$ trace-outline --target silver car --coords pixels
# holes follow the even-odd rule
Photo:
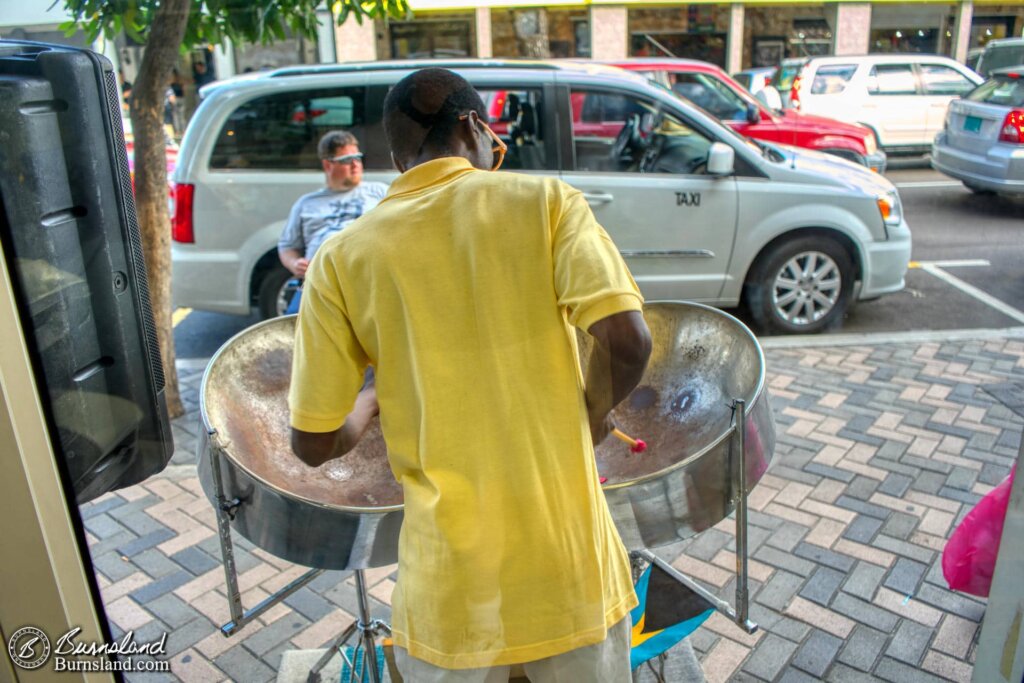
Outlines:
[[[1000,70],[993,73],[991,78],[963,98],[950,103],[946,116],[944,129],[937,135],[933,144],[931,163],[934,168],[947,175],[962,181],[967,188],[975,192],[994,192],[1012,194],[1024,194],[1024,77],[1024,66]]]
[[[608,67],[547,62],[505,63],[496,61],[447,64],[468,79],[488,104],[492,128],[510,144],[504,167],[510,172],[558,177],[580,190],[623,254],[647,299],[686,299],[727,307],[746,303],[761,328],[777,332],[814,332],[840,323],[850,304],[902,289],[911,249],[911,237],[896,189],[885,178],[851,162],[807,150],[752,142],[673,94],[637,76]],[[353,131],[362,144],[366,180],[391,181],[395,176],[381,123],[382,105],[389,88],[413,68],[437,62],[375,63],[362,65],[326,65],[279,70],[211,89],[186,130],[174,177],[177,201],[172,247],[174,298],[178,306],[246,315],[254,303],[269,316],[291,276],[279,263],[275,246],[293,201],[322,184],[315,145],[323,131],[340,126]]]

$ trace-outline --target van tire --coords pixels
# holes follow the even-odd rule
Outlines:
[[[839,325],[850,304],[854,288],[854,269],[850,254],[839,242],[832,238],[819,235],[809,235],[785,240],[763,252],[751,270],[745,286],[745,301],[755,324],[764,332],[780,334],[799,334],[816,333]],[[796,271],[808,267],[814,268],[818,275],[803,279]]]
[[[279,298],[287,282],[295,276],[281,264],[277,263],[264,271],[257,292],[257,304],[261,321],[277,317],[283,312],[279,307]]]

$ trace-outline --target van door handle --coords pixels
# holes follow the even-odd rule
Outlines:
[[[614,197],[612,194],[600,192],[592,193],[583,192],[583,197],[589,204],[593,205],[595,204],[600,205],[609,203],[613,201]]]

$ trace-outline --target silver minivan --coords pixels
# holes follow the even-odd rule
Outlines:
[[[745,303],[763,330],[784,333],[814,332],[839,323],[850,303],[901,290],[911,251],[911,237],[896,189],[886,179],[858,165],[808,150],[755,142],[738,135],[706,113],[641,78],[610,67],[561,63],[488,62],[445,63],[466,77],[483,96],[495,131],[510,145],[503,172],[553,175],[579,189],[621,250],[648,300],[690,300],[726,307]],[[256,304],[265,316],[274,315],[290,275],[279,265],[275,246],[294,200],[323,183],[315,148],[324,131],[343,127],[358,136],[365,156],[365,179],[388,182],[395,177],[381,123],[383,101],[390,87],[422,63],[375,63],[363,65],[326,65],[278,70],[209,88],[183,139],[174,176],[176,205],[172,233],[173,290],[176,306],[247,315]]]

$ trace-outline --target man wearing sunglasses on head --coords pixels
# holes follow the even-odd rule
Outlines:
[[[610,433],[609,413],[639,382],[651,351],[650,335],[641,312],[642,298],[616,247],[594,217],[581,193],[556,179],[493,171],[499,167],[505,144],[489,128],[482,99],[463,78],[450,71],[430,67],[407,76],[392,89],[384,103],[384,126],[399,175],[378,207],[324,246],[310,268],[298,323],[290,396],[292,451],[309,466],[319,466],[352,450],[378,411],[391,467],[403,488],[405,509],[392,614],[397,666],[406,681],[457,683],[508,681],[512,665],[520,665],[533,683],[564,681],[630,682],[628,611],[636,604],[628,557],[611,518],[596,469],[594,446]],[[576,348],[576,327],[594,336],[592,359],[582,380]],[[376,388],[361,389],[367,364],[376,370]]]
[[[330,236],[343,229],[350,223],[377,204],[387,192],[387,185],[377,182],[362,182],[363,162],[356,136],[346,131],[330,131],[322,137],[318,145],[318,153],[325,176],[326,184],[324,188],[301,197],[294,205],[278,244],[278,253],[282,264],[298,279],[304,278],[310,261],[321,244]],[[298,290],[285,313],[297,313],[301,294]]]

